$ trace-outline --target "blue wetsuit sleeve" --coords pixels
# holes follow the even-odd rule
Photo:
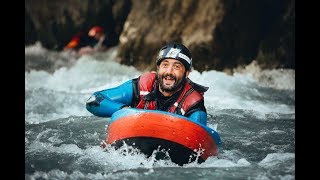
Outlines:
[[[86,109],[93,114],[100,117],[109,117],[115,112],[125,106],[130,106],[133,96],[133,87],[132,80],[130,80],[114,88],[112,88],[100,91],[95,92],[87,101],[86,104]]]
[[[203,125],[207,125],[207,113],[203,111],[196,111],[192,113],[188,118],[195,122],[197,122],[203,124]]]

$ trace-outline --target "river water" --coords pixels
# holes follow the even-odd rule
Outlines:
[[[147,158],[137,150],[126,147],[116,150],[110,148],[107,152],[100,149],[100,144],[106,137],[106,130],[109,124],[110,118],[103,118],[95,117],[86,110],[85,105],[86,101],[94,91],[116,86],[132,78],[137,77],[142,73],[133,67],[121,65],[114,60],[116,55],[116,48],[98,56],[83,56],[77,59],[61,52],[55,52],[47,50],[38,45],[25,47],[26,66],[25,71],[25,179],[161,179],[273,179],[279,179],[284,180],[295,179],[295,70],[278,69],[261,71],[258,66],[252,64],[240,70],[233,75],[213,70],[200,73],[194,69],[190,75],[190,80],[209,87],[205,95],[205,103],[208,113],[208,126],[218,131],[223,142],[219,150],[218,156],[208,158],[203,164],[191,163],[180,167],[169,160],[155,160],[152,156]]]

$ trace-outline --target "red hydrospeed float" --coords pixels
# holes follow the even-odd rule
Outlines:
[[[184,116],[162,111],[154,110],[145,110],[133,108],[125,108],[116,112],[112,115],[110,125],[108,126],[106,142],[105,143],[118,148],[125,144],[132,146],[138,149],[143,153],[149,156],[151,156],[156,149],[158,153],[156,157],[158,160],[165,156],[165,151],[169,154],[171,161],[177,164],[181,165],[196,161],[200,163],[204,162],[209,156],[217,156],[218,152],[218,146],[222,143],[219,134],[214,130],[202,124],[193,121]]]

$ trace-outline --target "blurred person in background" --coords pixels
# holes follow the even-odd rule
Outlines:
[[[107,50],[111,45],[104,30],[101,26],[93,26],[88,32],[87,34],[81,32],[74,35],[64,48],[64,51],[69,52],[73,55],[77,57],[79,57],[86,54],[92,54],[96,52],[102,52]]]
[[[109,46],[110,45],[106,34],[103,28],[99,26],[94,26],[89,30],[88,35],[88,36],[95,39],[95,44],[92,45],[90,44],[87,46],[80,48],[79,53],[80,55],[87,54],[91,54],[97,52],[102,52],[107,50]]]
[[[82,32],[80,32],[78,33],[72,37],[72,38],[67,44],[64,48],[63,50],[66,52],[70,53],[70,54],[75,56],[79,56],[79,54],[78,53],[81,48],[89,46],[93,46],[97,43],[95,39]]]

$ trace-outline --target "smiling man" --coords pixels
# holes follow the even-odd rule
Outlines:
[[[206,109],[204,105],[204,100],[203,93],[208,90],[208,88],[193,82],[188,78],[192,65],[192,59],[190,51],[183,44],[172,42],[174,43],[169,43],[160,49],[156,62],[157,66],[157,72],[151,72],[143,74],[137,78],[128,81],[116,87],[96,92],[89,98],[86,104],[87,110],[93,114],[100,117],[109,117],[118,110],[125,107],[130,107],[142,109],[157,110],[165,111],[185,116],[196,122],[206,125],[207,121],[207,116]]]

